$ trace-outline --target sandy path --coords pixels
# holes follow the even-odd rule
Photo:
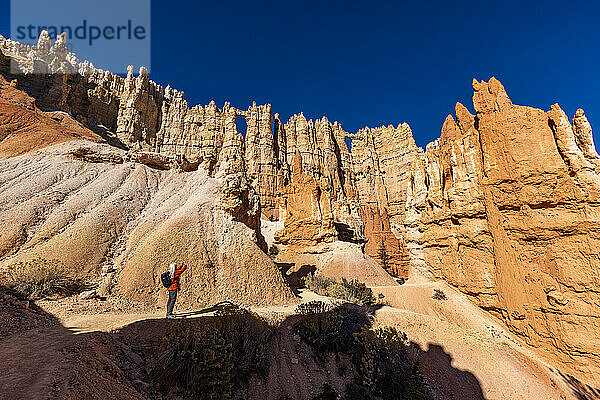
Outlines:
[[[476,307],[463,295],[443,283],[435,282],[410,283],[400,286],[373,287],[374,292],[384,294],[384,301],[391,305],[382,308],[376,312],[376,324],[396,326],[407,334],[420,358],[427,376],[436,386],[437,391],[449,399],[560,399],[576,398],[563,379],[554,372],[527,347],[523,345],[493,317]],[[106,313],[95,315],[71,315],[61,319],[61,323],[75,333],[116,330],[137,321],[163,318],[162,311],[148,313],[130,314]],[[293,313],[295,306],[260,307],[253,310],[261,314],[276,314],[287,315]],[[302,302],[316,300],[331,301],[327,298],[307,291],[301,291]],[[444,290],[449,299],[443,301],[431,299],[435,288]],[[211,315],[206,313],[199,313],[188,317]]]
[[[410,283],[400,286],[373,287],[374,292],[384,294],[384,301],[391,305],[382,308],[376,312],[376,323],[395,326],[406,333],[418,352],[429,379],[436,384],[438,392],[446,394],[444,398],[527,399],[561,399],[576,398],[560,376],[551,371],[550,367],[538,359],[534,353],[522,344],[495,319],[475,306],[463,295],[441,282]],[[163,318],[163,311],[132,314],[108,313],[92,315],[68,315],[61,319],[62,324],[76,334],[97,331],[114,331],[137,321]],[[261,314],[276,314],[287,315],[293,313],[295,306],[260,307],[253,310]],[[307,291],[301,291],[302,302],[316,300],[331,301],[327,298]],[[443,290],[449,299],[443,301],[431,299],[434,288]],[[187,317],[205,316],[211,313],[198,313]]]
[[[60,322],[73,333],[77,334],[88,333],[96,331],[110,332],[124,327],[138,321],[160,319],[164,318],[164,312],[155,312],[153,313],[132,313],[128,314],[118,313],[108,313],[88,315],[74,315],[61,318]]]
[[[62,310],[60,315],[57,316],[62,325],[67,328],[73,333],[77,334],[88,333],[96,331],[111,332],[119,329],[138,321],[164,319],[164,310],[158,310],[153,312],[128,313],[118,312],[107,312],[91,314],[70,314]],[[264,307],[252,307],[252,310],[262,315],[271,314],[278,314],[283,317],[293,314],[297,304],[283,305]],[[189,312],[190,311],[178,311],[176,308],[175,315],[181,317],[189,318],[206,317],[214,314],[214,310],[207,309]],[[317,300],[331,303],[333,299],[322,296],[304,289],[300,293],[300,302],[307,302]]]

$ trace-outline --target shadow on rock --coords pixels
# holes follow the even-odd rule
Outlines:
[[[427,350],[422,349],[419,344],[413,342],[410,346],[413,357],[419,362],[421,370],[430,387],[440,398],[449,399],[464,399],[481,400],[485,399],[478,379],[471,372],[458,369],[452,366],[452,357],[446,352],[442,346],[435,344],[430,344]]]

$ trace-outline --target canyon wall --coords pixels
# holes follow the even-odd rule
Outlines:
[[[384,247],[393,272],[402,277],[423,275],[446,280],[503,321],[526,342],[583,380],[600,382],[600,231],[599,226],[600,160],[593,143],[590,125],[581,109],[570,122],[557,104],[546,111],[513,104],[500,82],[493,78],[488,82],[473,81],[475,116],[459,103],[444,123],[440,137],[423,150],[416,145],[408,124],[363,129],[355,133],[345,132],[339,123],[326,119],[308,120],[301,112],[284,123],[269,105],[252,105],[244,111],[227,104],[189,107],[182,92],[153,83],[144,69],[135,77],[131,69],[126,79],[94,68],[88,63],[81,63],[63,49],[63,38],[52,45],[44,35],[37,50],[0,38],[0,67],[3,75],[34,97],[39,107],[64,110],[110,142],[124,148],[180,156],[203,165],[211,175],[238,173],[256,189],[265,219],[283,221],[283,228],[275,235],[276,243],[299,247],[339,240],[362,244],[366,253],[377,260]],[[235,124],[238,117],[246,118],[247,132],[238,132]],[[22,74],[12,74],[8,69],[15,62]]]
[[[427,194],[413,203],[420,216],[419,225],[423,235],[421,239],[426,264],[435,277],[444,279],[472,297],[475,303],[504,320],[511,330],[552,359],[558,359],[574,371],[598,376],[600,360],[600,284],[599,255],[600,227],[598,221],[600,180],[597,154],[594,148],[590,126],[582,110],[578,110],[571,124],[556,103],[548,112],[513,104],[500,82],[493,78],[488,82],[473,82],[475,117],[460,104],[456,105],[456,119],[449,116],[443,125],[441,137],[427,147],[421,169],[413,177],[425,176]]]

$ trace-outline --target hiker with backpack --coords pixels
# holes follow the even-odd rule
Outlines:
[[[161,276],[161,280],[163,284],[163,286],[167,288],[168,296],[167,308],[166,315],[167,318],[174,318],[173,311],[177,297],[177,293],[180,287],[180,275],[187,269],[187,265],[183,263],[178,266],[176,263],[171,263],[169,267],[169,271],[164,272]]]

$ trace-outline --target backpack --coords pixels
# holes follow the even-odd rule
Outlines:
[[[163,286],[166,288],[170,287],[172,283],[169,271],[166,271],[161,274],[160,278]]]

